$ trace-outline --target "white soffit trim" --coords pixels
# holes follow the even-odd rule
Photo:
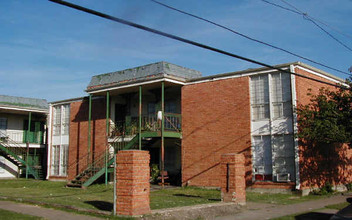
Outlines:
[[[314,71],[298,65],[295,65],[292,67],[297,68],[298,68],[313,74],[315,75],[331,81],[337,83],[339,83],[345,86],[346,86],[348,85],[338,80],[328,76]]]
[[[142,85],[152,84],[153,83],[165,81],[165,82],[169,82],[182,85],[185,85],[185,83],[176,80],[164,78],[162,79],[160,79],[148,81],[137,83],[120,86],[117,86],[104,89],[93,91],[88,93],[92,94],[97,93],[110,91],[115,89],[119,89],[126,88],[134,87]]]
[[[248,76],[259,74],[274,72],[278,72],[280,71],[275,69],[272,69],[268,70],[258,71],[246,73],[240,74],[235,74],[230,76],[218,77],[215,75],[214,74],[214,78],[201,80],[193,82],[189,82],[185,84],[187,85],[190,85],[195,84],[208,82],[222,80],[234,78],[238,78]],[[286,70],[289,68],[287,67],[285,67],[280,69],[284,70]]]
[[[23,111],[28,112],[39,113],[43,113],[48,114],[48,110],[31,109],[20,108],[7,106],[0,106],[0,109],[11,110]]]

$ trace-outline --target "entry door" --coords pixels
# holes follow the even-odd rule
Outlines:
[[[123,104],[115,104],[115,123],[122,123],[126,120],[125,119],[127,112],[127,106]]]

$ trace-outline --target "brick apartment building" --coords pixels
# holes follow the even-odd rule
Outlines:
[[[163,165],[171,182],[175,184],[215,187],[219,187],[220,159],[224,153],[244,153],[246,160],[246,185],[252,189],[263,188],[292,189],[305,190],[313,184],[306,178],[306,157],[295,135],[297,131],[297,119],[294,109],[299,104],[306,104],[310,101],[307,92],[316,93],[324,84],[294,75],[266,68],[250,69],[242,71],[202,77],[200,72],[165,62],[159,62],[150,65],[94,76],[87,88],[89,96],[80,98],[50,103],[48,171],[48,179],[68,179],[71,185],[87,186],[100,179],[108,181],[111,168],[113,151],[132,148],[148,150],[151,155],[151,164]],[[275,66],[276,67],[331,83],[343,83],[343,80],[303,63],[297,62]],[[350,180],[350,167],[345,167],[341,175],[345,176],[344,181],[334,183],[340,185]],[[346,159],[350,159],[350,152],[346,148]]]

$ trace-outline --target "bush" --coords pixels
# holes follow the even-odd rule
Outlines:
[[[316,190],[313,190],[311,193],[311,194],[316,195],[326,195],[334,193],[333,187],[331,183],[326,183],[325,185],[320,188]]]
[[[157,183],[158,178],[160,174],[160,170],[159,169],[158,164],[151,164],[150,180],[151,183]]]
[[[344,185],[346,186],[344,187],[346,187],[348,191],[352,191],[352,183],[348,183]]]

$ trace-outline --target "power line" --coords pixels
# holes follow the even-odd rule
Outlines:
[[[339,88],[345,89],[345,87],[341,85],[336,84],[327,82],[309,77],[301,74],[292,72],[267,64],[248,58],[238,55],[216,48],[203,44],[193,41],[171,34],[164,32],[126,20],[109,15],[90,9],[61,0],[48,0],[80,11],[81,11],[100,17],[136,28],[159,35],[172,39],[202,48],[235,58],[239,59],[256,64],[262,66],[290,74],[294,75],[314,81]]]
[[[343,71],[329,66],[313,60],[285,49],[279,47],[265,42],[254,38],[236,31],[235,30],[220,24],[207,19],[201,17],[190,13],[165,4],[155,0],[150,0],[153,2],[162,6],[181,13],[195,18],[209,23],[224,29],[250,40],[270,47],[287,53],[305,60],[335,71],[342,73],[346,75],[350,76],[352,75],[347,72]],[[271,3],[265,0],[261,0],[269,3]],[[298,13],[290,9],[287,10],[289,10]]]
[[[294,13],[301,15],[302,14],[298,12],[289,8],[282,6],[278,4],[276,4],[272,2],[265,0],[261,0],[266,3],[280,8],[291,12]]]
[[[319,23],[328,27],[333,30],[334,30],[344,36],[352,39],[352,35],[349,35],[342,32],[338,29],[328,24],[327,23],[320,20],[311,16],[306,13],[303,12],[293,5],[288,2],[284,0],[281,0],[281,1],[295,9],[296,11],[289,9],[287,9],[297,14],[302,15],[308,15],[310,18],[311,19]],[[279,7],[286,8],[279,5],[273,4],[274,5]],[[266,2],[270,4],[271,4],[270,2],[263,0],[261,0]]]
[[[290,9],[280,5],[270,2],[266,0],[261,0],[264,2],[273,5],[282,9],[284,9],[303,16],[303,18],[311,22],[325,33],[334,40],[340,44],[347,49],[351,51],[352,51],[352,49],[344,43],[331,34],[329,31],[325,30],[322,26],[318,25],[314,18],[308,15],[308,13],[303,12],[293,5],[284,0],[280,0],[284,3],[295,9],[295,10]]]

